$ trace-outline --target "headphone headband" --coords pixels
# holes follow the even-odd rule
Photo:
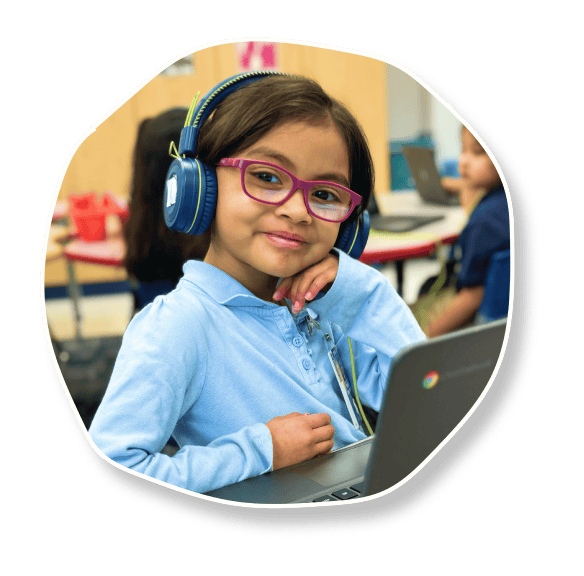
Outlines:
[[[236,75],[229,78],[218,85],[205,95],[203,99],[199,102],[194,110],[190,110],[184,127],[182,131],[178,151],[179,156],[186,154],[194,156],[196,152],[199,130],[216,106],[234,91],[248,84],[258,80],[264,77],[277,75],[282,76],[292,76],[283,72],[259,70]]]

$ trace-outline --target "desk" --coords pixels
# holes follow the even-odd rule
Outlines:
[[[370,264],[377,263],[395,262],[397,273],[397,290],[399,294],[403,295],[403,285],[404,263],[407,259],[429,256],[436,251],[438,245],[452,244],[456,242],[466,220],[464,209],[459,206],[445,206],[429,204],[423,201],[417,191],[395,191],[390,194],[381,195],[377,198],[380,213],[384,215],[416,214],[421,215],[443,215],[443,219],[423,226],[413,231],[404,233],[393,233],[381,232],[372,230],[360,261]]]
[[[116,236],[102,241],[90,242],[79,239],[73,240],[66,245],[64,253],[68,260],[72,262],[77,261],[110,266],[123,266],[126,249],[125,241],[122,236]]]

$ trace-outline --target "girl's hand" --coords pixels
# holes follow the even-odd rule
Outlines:
[[[327,292],[330,288],[336,277],[338,270],[339,261],[337,256],[333,254],[329,254],[319,262],[307,268],[293,276],[283,279],[274,293],[273,298],[276,301],[286,298],[290,298],[292,305],[292,310],[294,314],[299,313],[307,300],[312,300],[320,291]]]
[[[331,423],[330,415],[324,413],[310,414],[291,413],[287,415],[276,417],[266,423],[272,437],[273,451],[273,470],[299,463],[330,452],[334,445],[334,428]]]

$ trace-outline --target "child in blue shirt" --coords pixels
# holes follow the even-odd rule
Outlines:
[[[505,191],[499,173],[487,153],[471,132],[463,125],[462,132],[462,151],[459,161],[459,170],[461,177],[461,189],[465,194],[460,203],[466,208],[470,215],[457,243],[457,249],[460,254],[459,268],[456,281],[456,295],[441,315],[429,324],[428,336],[433,337],[462,328],[474,319],[482,301],[485,281],[490,260],[493,254],[510,248],[509,213]]]
[[[305,78],[277,75],[261,79],[233,91],[219,104],[201,128],[196,155],[207,166],[216,167],[217,201],[210,229],[210,246],[204,261],[188,261],[176,290],[157,299],[134,317],[126,331],[109,385],[89,431],[97,447],[115,462],[156,479],[201,493],[320,455],[367,437],[367,425],[356,409],[357,399],[348,400],[337,380],[330,357],[337,353],[345,372],[356,375],[360,402],[379,411],[392,358],[402,347],[425,338],[410,311],[384,276],[335,247],[338,239],[366,206],[373,188],[373,166],[366,140],[358,123],[345,106],[328,96],[317,83]],[[181,448],[172,457],[160,452],[172,435]]]

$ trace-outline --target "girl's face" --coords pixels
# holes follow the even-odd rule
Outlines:
[[[500,176],[490,158],[482,147],[469,130],[463,128],[462,135],[462,152],[459,161],[459,171],[463,179],[467,180],[470,185],[476,188],[491,190],[501,182]]]
[[[216,214],[211,231],[211,244],[205,261],[226,272],[259,297],[271,294],[278,278],[292,276],[324,258],[334,245],[341,224],[322,221],[309,214],[305,207],[303,193],[299,189],[281,206],[263,204],[247,196],[242,189],[239,168],[217,167],[218,194]],[[294,120],[277,126],[250,147],[233,155],[240,158],[260,160],[277,164],[302,179],[334,181],[349,188],[349,153],[340,132],[332,122],[320,126]]]

